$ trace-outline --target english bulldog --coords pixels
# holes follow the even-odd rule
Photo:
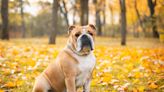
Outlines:
[[[60,52],[55,61],[50,64],[36,79],[33,90],[33,92],[76,92],[79,87],[83,87],[83,92],[90,92],[90,85],[92,73],[95,65],[96,61],[95,57],[93,53],[94,47],[94,42],[96,31],[96,29],[94,25],[88,24],[90,25],[83,26],[73,25],[69,27],[68,32],[69,35],[66,47]]]

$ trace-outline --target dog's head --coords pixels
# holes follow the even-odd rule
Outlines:
[[[85,26],[80,26],[74,25],[70,26],[68,30],[69,38],[69,40],[68,41],[71,46],[72,49],[78,53],[82,55],[88,55],[90,52],[91,51],[94,49],[94,41],[96,33],[96,29],[94,25],[90,24]]]

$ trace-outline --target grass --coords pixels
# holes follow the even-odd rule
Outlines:
[[[131,38],[127,38],[127,46],[120,46],[120,38],[96,37],[96,48],[94,52],[97,59],[97,63],[93,75],[93,79],[91,85],[91,92],[116,92],[120,91],[125,92],[161,92],[164,88],[164,82],[163,78],[164,74],[164,43],[162,43],[157,39],[151,39],[141,38],[137,39]],[[67,37],[57,37],[57,45],[47,45],[48,41],[47,38],[38,38],[16,39],[12,39],[9,41],[4,41],[0,40],[0,92],[6,91],[19,92],[32,92],[32,87],[34,83],[35,78],[47,67],[50,62],[52,62],[60,51],[65,45],[67,41]],[[81,92],[81,90],[78,91]]]

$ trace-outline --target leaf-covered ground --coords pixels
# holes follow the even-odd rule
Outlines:
[[[96,48],[94,52],[97,59],[97,63],[95,69],[93,73],[93,79],[91,85],[91,92],[162,92],[164,89],[164,44],[159,42],[156,40],[137,40],[133,41],[133,39],[128,39],[128,46],[124,47],[119,46],[119,39],[98,38],[96,42]],[[10,91],[13,92],[31,92],[34,83],[34,79],[47,67],[49,63],[53,61],[66,42],[66,38],[59,38],[56,45],[48,45],[46,41],[48,39],[16,39],[9,41],[0,41],[0,92]]]

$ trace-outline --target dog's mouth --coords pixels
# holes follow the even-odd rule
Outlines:
[[[80,52],[84,54],[89,54],[89,52],[93,50],[92,44],[90,39],[87,37],[86,38],[82,38],[81,41],[81,48]]]
[[[87,54],[92,50],[90,46],[83,46],[81,50],[82,53]]]
[[[88,45],[82,44],[78,51],[78,53],[80,53],[82,55],[87,55],[94,49],[90,46],[92,45]]]

